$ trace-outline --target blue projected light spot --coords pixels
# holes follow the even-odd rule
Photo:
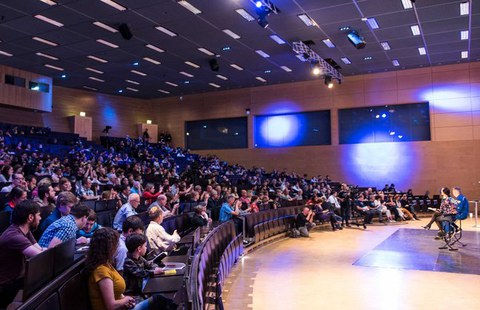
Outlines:
[[[262,137],[266,138],[271,146],[286,146],[290,144],[297,138],[298,134],[298,121],[297,116],[293,115],[282,115],[280,116],[273,116],[267,119],[262,125],[260,129]]]

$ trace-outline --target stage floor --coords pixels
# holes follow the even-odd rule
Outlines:
[[[468,245],[454,252],[439,249],[440,241],[433,239],[437,231],[425,231],[419,227],[426,224],[427,218],[417,222],[410,222],[406,225],[369,226],[367,230],[353,228],[335,232],[327,231],[313,232],[308,239],[286,239],[264,247],[244,257],[235,267],[224,288],[223,298],[225,309],[354,309],[480,309],[479,291],[480,285],[480,229],[472,228],[473,222],[468,220],[463,223],[464,233],[463,241]]]

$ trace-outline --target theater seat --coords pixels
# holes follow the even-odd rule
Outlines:
[[[91,310],[91,308],[87,285],[88,281],[85,274],[82,272],[77,274],[70,279],[60,288],[58,293],[60,302],[61,309],[76,310]]]
[[[54,293],[51,295],[45,300],[37,307],[34,309],[39,310],[58,310],[62,309],[60,307],[59,298],[57,293]]]

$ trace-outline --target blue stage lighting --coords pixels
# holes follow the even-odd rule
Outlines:
[[[380,115],[377,114],[375,117],[376,119],[380,118]]]
[[[382,114],[382,118],[386,118],[387,115],[384,113]]]
[[[255,4],[255,5],[257,8],[261,8],[263,4],[262,3],[261,1],[257,1]]]

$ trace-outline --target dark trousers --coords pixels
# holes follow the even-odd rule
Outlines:
[[[344,221],[348,226],[350,217],[351,210],[351,206],[349,205],[347,206],[341,206],[340,211],[341,211],[342,223],[343,225]]]

